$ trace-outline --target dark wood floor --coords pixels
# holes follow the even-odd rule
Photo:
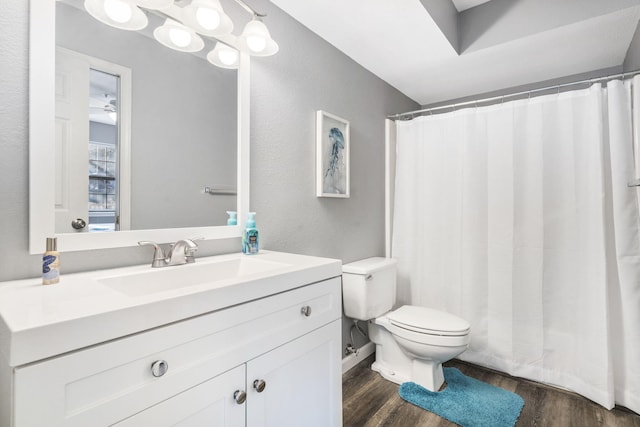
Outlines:
[[[457,368],[466,375],[516,393],[524,399],[525,405],[516,426],[565,427],[594,427],[598,426],[625,427],[640,427],[640,416],[624,408],[617,407],[610,411],[578,395],[526,380],[521,379],[459,361],[453,360],[444,365]],[[343,376],[343,427],[372,427],[377,426],[394,427],[455,427],[456,425],[434,414],[417,407],[401,399],[398,394],[398,385],[384,379],[377,373],[370,370],[370,366],[374,359],[370,356]]]

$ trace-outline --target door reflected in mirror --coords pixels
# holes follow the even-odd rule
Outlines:
[[[130,179],[130,170],[125,166],[130,155],[131,70],[126,67],[59,47],[56,50],[56,87],[55,124],[56,128],[55,149],[56,192],[55,219],[57,233],[128,230],[130,226],[130,186],[126,184]]]

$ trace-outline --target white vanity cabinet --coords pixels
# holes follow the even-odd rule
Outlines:
[[[339,350],[340,321],[334,322],[269,352],[259,357],[179,394],[116,424],[117,427],[169,426],[190,427],[218,426],[222,427],[261,426],[285,427],[290,426],[321,427],[342,425],[341,396],[341,378],[336,373],[335,355]]]
[[[8,369],[12,384],[10,417],[3,413],[0,424],[14,427],[67,426],[74,427],[115,426],[121,427],[202,426],[279,426],[337,427],[342,425],[341,370],[341,279],[337,276],[272,294],[154,328]],[[270,286],[268,281],[254,286]],[[73,337],[58,336],[61,341]]]

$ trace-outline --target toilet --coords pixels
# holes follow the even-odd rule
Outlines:
[[[368,321],[370,339],[376,346],[376,357],[372,369],[387,379],[398,384],[405,382],[414,382],[431,391],[438,391],[444,382],[442,364],[464,352],[468,347],[470,326],[468,322],[449,313],[429,308],[407,305],[392,310],[396,300],[396,260],[388,258],[374,257],[343,265],[343,303],[345,315],[354,319]]]

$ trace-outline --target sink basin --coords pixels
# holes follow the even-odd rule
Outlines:
[[[169,291],[182,288],[237,278],[241,279],[245,277],[283,268],[288,267],[285,263],[263,260],[251,257],[237,258],[212,262],[191,264],[151,269],[143,272],[96,279],[99,283],[130,296],[141,296],[161,292]]]

